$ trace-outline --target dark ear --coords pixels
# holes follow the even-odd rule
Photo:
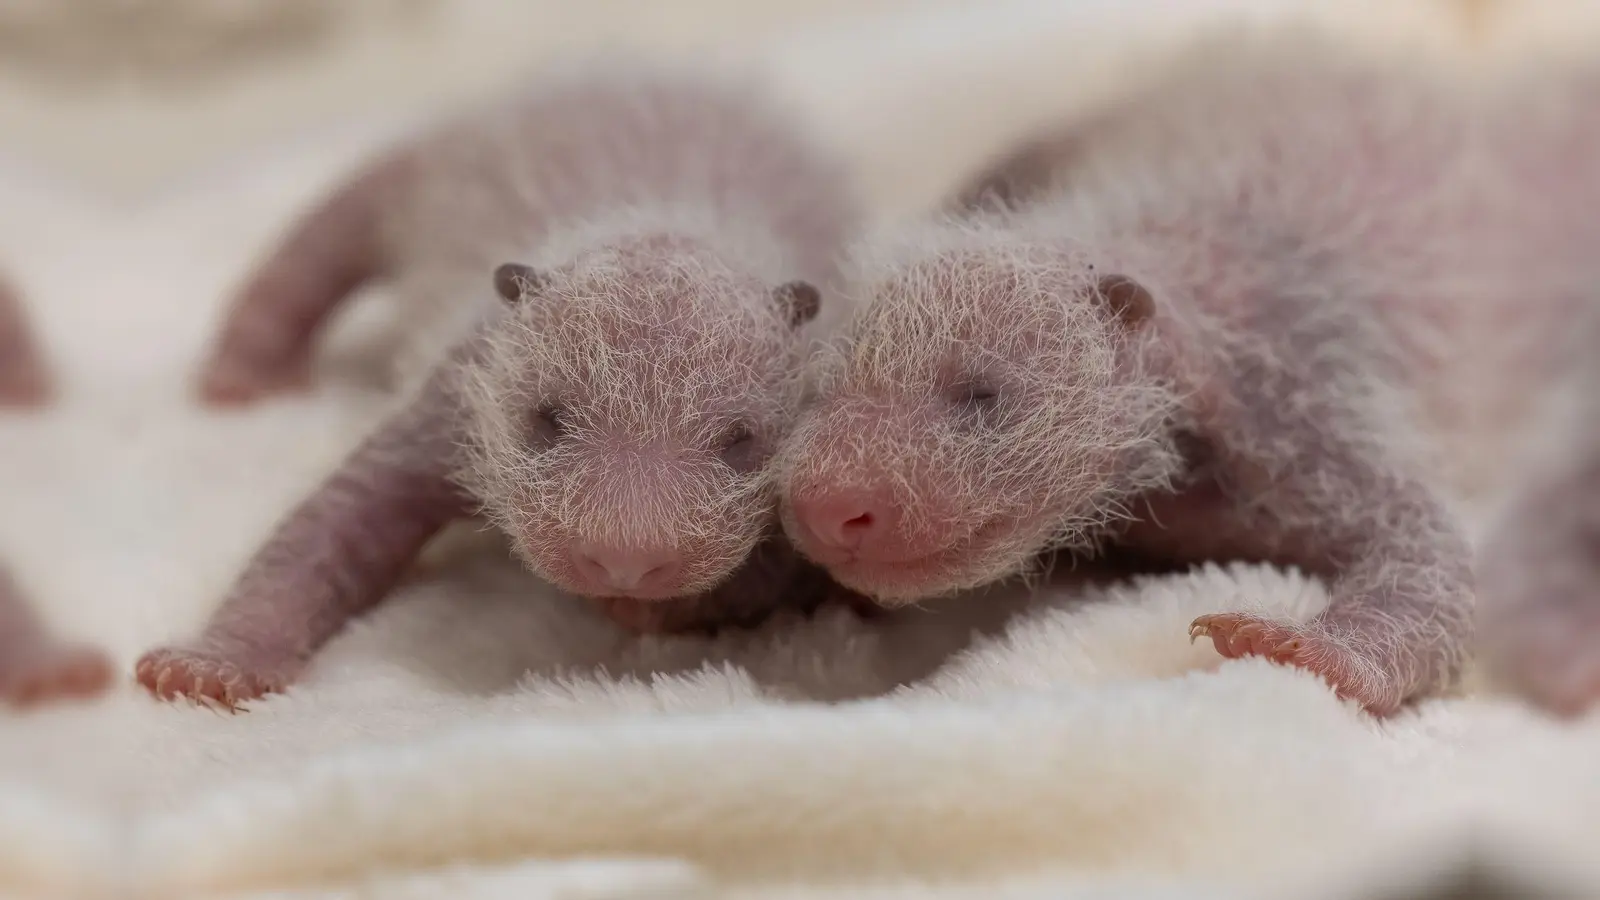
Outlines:
[[[493,281],[497,294],[506,302],[512,304],[518,303],[527,296],[536,293],[545,281],[543,274],[529,266],[516,263],[507,263],[499,266],[494,270]]]
[[[819,313],[821,300],[819,290],[811,283],[801,280],[794,280],[778,286],[773,292],[774,299],[787,313],[790,326],[797,327],[811,321]]]
[[[1097,284],[1097,299],[1120,320],[1129,327],[1137,328],[1155,313],[1155,302],[1149,291],[1142,284],[1129,277],[1115,274],[1101,277]]]

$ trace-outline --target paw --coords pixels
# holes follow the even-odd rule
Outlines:
[[[236,710],[240,703],[285,690],[302,666],[298,660],[263,653],[209,651],[186,648],[161,648],[145,654],[135,665],[136,680],[160,700],[184,698]]]
[[[36,408],[47,404],[52,398],[53,391],[49,371],[41,364],[32,359],[0,364],[0,406],[18,408]]]
[[[0,663],[0,702],[17,707],[28,707],[58,700],[90,698],[101,693],[111,684],[111,665],[109,659],[98,649],[84,645],[46,642],[42,645],[7,651]]]
[[[1229,659],[1254,656],[1303,669],[1318,675],[1331,685],[1340,697],[1356,701],[1374,715],[1383,716],[1396,711],[1403,700],[1392,679],[1375,663],[1347,645],[1313,626],[1279,622],[1243,613],[1204,615],[1190,625],[1190,641],[1209,635],[1219,655]]]
[[[276,361],[240,353],[220,352],[211,359],[200,373],[196,391],[202,404],[220,408],[247,406],[278,395],[300,393],[309,390],[312,382],[309,366],[302,361]]]

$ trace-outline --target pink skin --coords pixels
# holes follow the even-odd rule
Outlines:
[[[1524,471],[1510,468],[1509,502],[1488,530],[1479,550],[1481,652],[1488,671],[1505,686],[1547,712],[1567,718],[1590,713],[1600,700],[1600,393],[1600,370],[1593,351],[1600,332],[1600,271],[1593,248],[1600,245],[1600,170],[1594,149],[1600,137],[1600,71],[1588,60],[1578,72],[1561,66],[1539,67],[1501,96],[1494,158],[1507,189],[1508,208],[1499,215],[1519,239],[1507,243],[1517,260],[1521,295],[1553,297],[1565,307],[1561,315],[1536,319],[1530,356],[1542,366],[1525,365],[1523,370],[1554,377],[1576,397],[1548,432],[1535,432],[1543,455]],[[1545,392],[1545,380],[1513,380],[1508,408],[1528,408],[1528,397]]]
[[[338,308],[362,285],[384,274],[383,255],[377,236],[383,197],[404,177],[401,161],[388,161],[371,167],[343,186],[304,217],[278,248],[251,274],[228,313],[199,377],[198,390],[202,402],[215,407],[246,406],[272,396],[309,388],[314,338]]]
[[[591,269],[586,255],[568,269],[536,273],[524,266],[503,266],[501,272],[520,281],[502,292],[515,307],[499,341],[467,381],[472,437],[468,479],[490,516],[515,539],[516,550],[537,573],[561,587],[584,595],[666,600],[704,591],[723,579],[771,527],[772,500],[764,478],[767,458],[787,423],[794,372],[793,334],[820,309],[816,290],[797,281],[774,290],[753,282],[739,289],[757,292],[757,311],[728,318],[705,305],[704,295],[726,289],[712,257],[698,262],[702,283],[664,282],[655,273],[669,258],[694,259],[703,253],[693,242],[659,237],[621,241],[597,256],[606,262]]]
[[[1090,127],[1026,144],[958,195],[968,209],[931,217],[857,248],[858,308],[840,348],[819,361],[817,397],[781,449],[780,514],[796,548],[847,587],[890,607],[1036,573],[1050,551],[1111,552],[1163,568],[1230,559],[1295,566],[1328,580],[1329,606],[1305,624],[1234,613],[1200,616],[1189,629],[1226,657],[1261,656],[1310,670],[1374,714],[1386,715],[1457,682],[1473,637],[1474,580],[1468,543],[1416,454],[1408,421],[1389,412],[1389,393],[1415,389],[1425,414],[1453,409],[1428,350],[1465,316],[1454,288],[1483,262],[1467,162],[1473,120],[1413,69],[1370,68],[1341,55],[1274,43],[1253,56],[1230,46],[1197,53],[1197,67]]]
[[[26,318],[22,302],[14,290],[4,282],[0,282],[0,404],[15,407],[38,407],[51,399],[50,377]]]
[[[440,373],[416,403],[395,416],[364,443],[337,472],[291,514],[255,556],[196,641],[152,650],[136,663],[136,679],[160,699],[192,698],[234,710],[243,702],[288,688],[315,652],[353,618],[375,607],[398,581],[429,538],[453,520],[473,513],[474,500],[452,480],[461,409],[447,388],[448,374]],[[646,603],[630,598],[603,598],[598,602],[621,623],[640,631],[684,630],[708,623],[739,624],[756,620],[773,608],[775,591],[786,601],[807,609],[828,600],[851,601],[776,540],[760,548],[740,570],[714,590],[695,596]]]
[[[428,316],[445,312],[481,326],[444,362],[424,395],[373,435],[267,542],[196,643],[154,652],[139,663],[140,680],[160,696],[202,696],[229,706],[289,684],[312,654],[350,618],[378,604],[430,536],[455,517],[481,514],[502,528],[529,569],[559,587],[595,599],[597,608],[628,628],[651,630],[751,621],[779,605],[809,608],[826,599],[851,599],[799,561],[777,532],[767,459],[798,408],[806,328],[820,307],[815,282],[834,277],[836,252],[855,218],[843,168],[797,133],[787,115],[746,87],[665,70],[611,68],[578,72],[445,124],[359,176],[306,216],[246,285],[228,317],[200,381],[208,403],[245,403],[305,383],[314,335],[355,287],[378,276],[394,282],[402,310],[453,334]]]
[[[86,645],[62,641],[49,633],[34,615],[30,605],[9,576],[0,573],[0,702],[14,707],[28,707],[59,700],[88,698],[102,693],[111,682],[111,666],[109,660],[100,650]]]
[[[707,509],[692,502],[695,486],[716,487],[701,478],[672,482],[671,467],[712,466],[735,478],[758,471],[772,439],[766,424],[754,419],[749,455],[718,462],[720,448],[666,451],[647,457],[626,444],[583,431],[593,415],[584,392],[567,387],[560,419],[551,422],[548,402],[516,389],[520,380],[548,375],[540,368],[507,375],[484,361],[497,358],[514,368],[526,364],[514,335],[522,316],[534,316],[542,333],[558,336],[564,314],[593,326],[595,311],[619,320],[603,327],[617,351],[639,346],[631,328],[643,308],[612,303],[581,311],[593,291],[567,285],[568,273],[508,265],[496,270],[495,283],[512,308],[506,320],[465,343],[411,404],[376,431],[321,487],[288,516],[248,566],[196,642],[152,650],[136,663],[136,679],[160,699],[193,698],[229,708],[290,686],[315,652],[351,619],[380,604],[430,538],[451,521],[488,508],[507,528],[519,553],[558,585],[595,597],[600,609],[628,628],[650,631],[752,623],[780,604],[809,610],[826,601],[853,601],[771,535],[753,549],[689,549],[716,562],[732,555],[735,562],[718,571],[677,548],[663,554],[660,544],[640,543],[628,529],[580,538],[562,531],[563,521],[541,518],[576,502],[571,519],[589,526],[618,518],[619,495],[665,489],[699,518]],[[779,290],[770,315],[800,321],[816,313],[816,293],[803,285]],[[646,356],[652,383],[673,396],[689,397],[686,386],[674,383],[655,355]],[[482,445],[507,439],[511,452],[534,455],[510,472]],[[723,349],[728,377],[748,378],[755,365],[730,346]],[[569,469],[552,484],[530,474],[545,453]],[[714,382],[719,370],[710,360],[681,373],[699,386]],[[667,322],[647,322],[668,361],[675,359]],[[718,539],[741,541],[739,528],[712,528]],[[501,412],[516,427],[509,435],[495,430]],[[633,409],[639,394],[605,397]],[[668,421],[672,410],[656,405],[644,413]],[[658,286],[645,292],[671,304],[671,292]],[[488,462],[463,460],[462,446],[472,454],[490,453]],[[596,343],[573,342],[592,360]],[[594,478],[582,460],[592,456]],[[656,459],[672,460],[665,472]],[[684,316],[668,315],[682,328]]]
[[[451,402],[440,378],[433,379],[414,403],[382,425],[305,501],[284,520],[246,568],[196,641],[152,650],[136,662],[136,679],[162,700],[183,696],[211,701],[230,708],[243,701],[288,687],[316,650],[352,619],[373,607],[396,584],[427,541],[451,521],[470,513],[470,499],[448,480],[452,451]]]
[[[90,697],[101,693],[110,683],[111,667],[108,658],[97,648],[61,640],[50,633],[36,617],[31,606],[9,574],[0,572],[0,703],[16,707],[27,707],[58,700]],[[7,285],[0,283],[0,404],[15,407],[37,407],[49,401],[51,395],[49,374],[30,331],[19,296]]]
[[[1482,609],[1485,660],[1490,670],[1506,685],[1548,712],[1569,717],[1587,713],[1600,698],[1600,542],[1596,541],[1600,516],[1600,445],[1590,440],[1572,461],[1522,490],[1503,519],[1492,530],[1481,551],[1479,566],[1484,589]]]
[[[798,550],[821,563],[844,585],[892,606],[1026,570],[1049,548],[1058,522],[1089,517],[1085,498],[1117,496],[1128,517],[1107,520],[1083,537],[1167,564],[1234,558],[1294,565],[1332,577],[1332,599],[1325,613],[1301,627],[1236,613],[1196,619],[1191,636],[1210,636],[1223,656],[1260,655],[1312,670],[1375,714],[1391,714],[1409,697],[1454,679],[1469,618],[1471,576],[1466,549],[1435,496],[1385,459],[1379,446],[1330,437],[1324,424],[1352,414],[1321,388],[1320,373],[1301,369],[1324,336],[1284,331],[1285,351],[1232,359],[1226,376],[1215,372],[1190,389],[1192,426],[1184,435],[1170,434],[1167,443],[1186,448],[1171,489],[1144,490],[1127,497],[1112,477],[1079,481],[1079,493],[1008,491],[1010,497],[1056,497],[1063,505],[997,508],[986,472],[936,471],[917,453],[857,455],[861,447],[930,447],[929,427],[948,427],[922,402],[905,415],[878,415],[873,426],[891,435],[864,443],[862,409],[892,410],[907,400],[868,383],[853,383],[828,397],[796,433],[799,442],[786,488],[785,521]],[[1110,473],[1137,469],[1141,447],[1087,468]],[[1167,346],[1182,346],[1181,329],[1132,320],[1135,329],[1161,329]],[[1436,533],[1440,541],[1420,551],[1391,534]],[[983,466],[1005,470],[1004,425],[994,451],[981,459]],[[1352,508],[1347,497],[1367,498]]]

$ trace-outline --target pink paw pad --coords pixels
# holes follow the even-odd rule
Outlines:
[[[292,679],[296,666],[280,663],[252,661],[242,655],[164,647],[146,654],[137,663],[135,669],[136,680],[159,699],[171,701],[181,698],[218,704],[233,711],[243,702],[284,690]]]
[[[1277,622],[1244,613],[1224,613],[1198,617],[1190,626],[1190,641],[1209,636],[1219,654],[1229,659],[1251,656],[1265,658],[1279,664],[1290,665],[1317,674],[1332,686],[1340,697],[1358,702],[1374,715],[1388,715],[1399,707],[1400,699],[1382,679],[1374,677],[1372,662],[1307,626]]]

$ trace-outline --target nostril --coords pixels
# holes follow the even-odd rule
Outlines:
[[[676,551],[663,548],[641,548],[606,545],[593,545],[573,548],[572,559],[579,576],[608,590],[659,589],[673,578],[680,564]]]
[[[841,531],[847,534],[859,534],[870,530],[875,523],[875,519],[871,512],[865,512],[845,520],[841,525]]]
[[[656,585],[670,578],[676,569],[676,562],[668,561],[648,569],[639,579],[641,584]]]
[[[573,553],[573,559],[580,572],[587,577],[603,577],[606,573],[605,567],[593,556],[583,552],[578,551]]]

